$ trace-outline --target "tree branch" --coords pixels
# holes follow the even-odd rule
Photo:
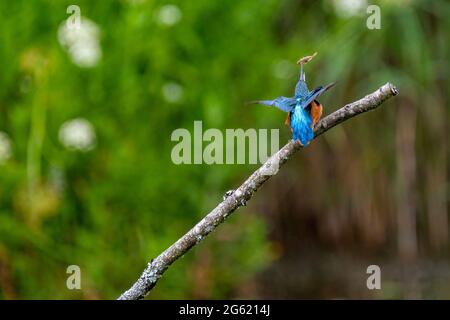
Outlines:
[[[300,144],[292,140],[271,157],[258,169],[237,189],[227,197],[189,231],[156,258],[152,260],[139,278],[130,289],[123,293],[118,300],[127,300],[142,299],[156,284],[159,279],[171,264],[187,252],[209,234],[233,212],[248,201],[259,188],[263,184],[297,151],[301,148]],[[374,92],[355,102],[348,104],[322,119],[316,126],[314,131],[316,137],[342,122],[362,113],[373,110],[389,98],[398,94],[397,89],[392,84],[387,83]],[[268,174],[268,168],[277,169]]]

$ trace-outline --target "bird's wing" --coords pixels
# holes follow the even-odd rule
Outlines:
[[[324,86],[320,86],[316,88],[309,93],[307,97],[301,104],[303,108],[305,108],[314,100],[324,92],[326,91],[335,85],[335,82],[334,82]]]
[[[266,105],[275,107],[285,112],[289,112],[292,111],[296,104],[296,99],[294,98],[283,97],[279,97],[272,100],[263,100],[253,101],[249,102],[249,103]]]

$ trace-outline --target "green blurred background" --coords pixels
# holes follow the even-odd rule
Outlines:
[[[331,130],[300,152],[256,194],[252,201],[169,269],[147,299],[191,298],[450,298],[448,100],[449,79],[450,3],[446,1],[373,1],[381,8],[381,30],[367,29],[366,0],[304,1],[159,1],[143,0],[53,1],[21,0],[0,2],[0,299],[114,299],[137,279],[148,261],[169,246],[218,203],[226,191],[237,187],[258,165],[175,165],[171,160],[171,133],[177,128],[193,129],[193,120],[203,120],[203,128],[280,128],[280,146],[289,140],[290,132],[283,124],[285,115],[276,109],[244,105],[244,101],[291,95],[298,76],[297,58],[317,52],[318,56],[305,68],[310,87],[335,81],[339,83],[321,99],[326,114],[371,92],[386,82],[393,82],[401,93],[375,111],[361,116]],[[66,8],[73,3],[81,9],[82,32],[76,37],[65,30]],[[382,290],[368,290],[366,268],[373,263],[381,267]],[[80,265],[82,277],[81,290],[67,290],[67,265]]]

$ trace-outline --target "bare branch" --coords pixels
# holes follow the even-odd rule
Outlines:
[[[139,278],[130,289],[123,293],[119,298],[121,300],[127,300],[142,299],[156,284],[159,279],[170,265],[196,245],[210,233],[232,213],[247,202],[259,188],[263,184],[276,172],[268,173],[268,168],[279,168],[297,151],[301,148],[300,144],[291,140],[287,144],[271,157],[258,169],[237,189],[208,214],[189,231],[157,257],[149,263],[147,267]],[[397,89],[392,84],[387,83],[374,92],[355,102],[348,104],[322,119],[316,126],[314,131],[316,137],[322,134],[331,128],[352,117],[368,111],[373,110],[389,98],[398,94]]]

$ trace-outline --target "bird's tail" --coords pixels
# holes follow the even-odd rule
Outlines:
[[[328,90],[334,86],[335,86],[337,82],[333,82],[329,84],[324,87],[323,90],[324,92]]]
[[[264,105],[271,106],[273,102],[272,100],[252,100],[254,101],[249,101],[245,102],[246,105],[259,104]]]

